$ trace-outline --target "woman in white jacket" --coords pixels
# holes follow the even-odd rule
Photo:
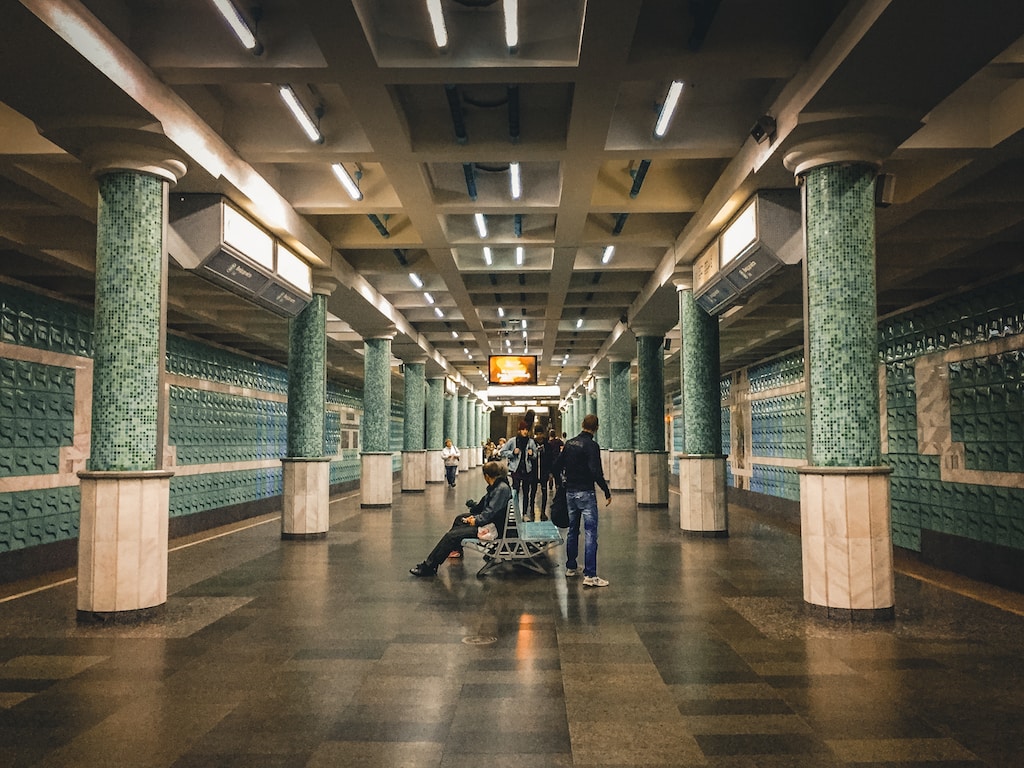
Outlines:
[[[456,476],[460,461],[460,454],[458,448],[454,446],[450,438],[445,440],[445,443],[441,453],[446,475],[446,479],[450,487],[455,487],[456,481]]]

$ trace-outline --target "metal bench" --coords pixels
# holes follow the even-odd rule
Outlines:
[[[493,568],[503,563],[512,563],[545,575],[549,573],[546,563],[546,558],[541,558],[547,551],[563,543],[560,531],[551,521],[529,522],[522,518],[515,492],[509,502],[508,517],[503,537],[490,542],[472,538],[463,539],[463,547],[474,549],[483,553],[484,564],[477,573],[477,577],[483,576]]]

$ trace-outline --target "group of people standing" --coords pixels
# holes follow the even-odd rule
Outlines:
[[[598,416],[589,413],[583,420],[580,434],[566,441],[560,440],[554,429],[531,436],[533,416],[532,411],[518,424],[517,435],[507,440],[501,439],[491,452],[485,447],[484,477],[488,487],[484,497],[471,505],[471,514],[457,516],[450,528],[424,562],[409,570],[415,576],[433,576],[446,557],[461,554],[461,539],[475,537],[479,528],[494,522],[502,536],[508,502],[514,490],[521,506],[523,520],[534,520],[537,487],[541,487],[540,520],[547,520],[549,492],[564,483],[569,520],[566,542],[565,576],[571,578],[582,574],[584,587],[605,587],[610,582],[597,576],[597,546],[598,510],[595,484],[604,492],[606,506],[611,502],[611,494],[603,473],[599,446],[594,437],[598,427]],[[454,488],[460,454],[449,438],[442,452],[448,484]],[[579,536],[582,522],[584,537],[584,566],[580,568],[578,562]]]

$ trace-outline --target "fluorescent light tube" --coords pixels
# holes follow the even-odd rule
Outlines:
[[[519,39],[518,10],[518,0],[503,0],[505,35],[506,44],[510,51],[514,50],[518,47]]]
[[[411,272],[409,276],[410,281],[418,288],[422,288],[424,284],[422,280],[417,273]]]
[[[493,257],[491,249],[488,245],[483,248],[483,254],[486,266],[491,266],[493,263]]]
[[[315,143],[323,143],[323,137],[313,118],[299,100],[291,85],[285,84],[279,86],[280,95],[291,112],[296,121],[310,140]]]
[[[582,327],[583,323],[583,319],[582,317],[577,320],[576,324],[576,328],[579,329]]]
[[[488,238],[488,231],[485,216],[481,213],[477,213],[473,215],[480,238]]]
[[[516,246],[515,253],[515,260],[517,266],[522,266],[524,262],[524,246]]]
[[[225,20],[241,44],[256,55],[262,53],[263,47],[255,35],[248,22],[235,5],[229,0],[212,0],[212,4]]]
[[[443,318],[444,314],[440,308],[435,306],[434,310],[435,314],[438,318]]]
[[[438,48],[443,50],[447,48],[448,42],[448,37],[446,25],[440,0],[427,0],[426,4],[435,41]]]
[[[504,318],[505,314],[505,312],[503,308],[499,306],[497,309],[497,313],[499,317],[500,318]]]
[[[510,165],[510,191],[512,199],[516,200],[520,199],[522,192],[521,171],[519,162],[512,162]]]
[[[428,304],[432,305],[436,302],[432,296],[429,292],[425,292],[423,294],[425,299],[428,303]]]
[[[661,109],[654,131],[655,137],[662,138],[666,134],[678,104],[683,88],[683,81],[675,80],[671,84]]]
[[[334,163],[331,167],[335,175],[353,201],[362,201],[363,195],[355,180],[348,172],[345,168],[342,163]]]
[[[604,249],[602,257],[602,264],[606,264],[610,262],[614,254],[615,246],[609,245]]]

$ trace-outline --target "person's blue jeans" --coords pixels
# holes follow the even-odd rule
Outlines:
[[[455,485],[458,467],[454,465],[446,465],[445,468],[446,479],[447,483],[451,486]]]
[[[584,576],[597,576],[598,525],[598,505],[595,491],[575,491],[569,490],[566,495],[569,518],[569,526],[566,543],[567,569],[574,569],[578,567],[578,549],[581,518],[583,523],[584,535]]]

